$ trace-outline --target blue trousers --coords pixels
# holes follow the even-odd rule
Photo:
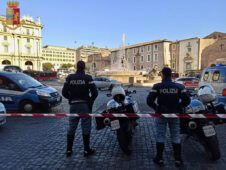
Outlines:
[[[171,139],[172,143],[179,144],[181,143],[180,134],[180,120],[176,118],[175,119],[165,118],[157,118],[155,119],[156,127],[156,133],[157,131],[156,138],[156,142],[163,143],[165,143],[166,133],[167,129],[167,125],[169,126]]]
[[[69,117],[69,126],[67,134],[70,135],[74,135],[76,131],[77,127],[79,123],[79,121],[81,118],[81,122],[82,134],[86,135],[90,135],[91,131],[91,123],[92,119],[90,118],[83,118],[73,117]],[[77,103],[70,106],[70,113],[90,113],[92,112],[90,108],[87,103]]]

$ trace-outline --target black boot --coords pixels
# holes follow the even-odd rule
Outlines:
[[[159,166],[163,166],[164,164],[163,157],[164,143],[156,143],[156,147],[157,151],[156,157],[153,159],[153,162],[159,165]]]
[[[90,135],[84,135],[83,133],[83,137],[84,149],[84,157],[87,157],[95,153],[95,150],[91,149],[90,146]]]
[[[183,161],[181,157],[181,144],[177,144],[173,143],[172,146],[173,144],[174,155],[175,161],[175,165],[178,167],[182,165],[183,165]]]
[[[74,140],[74,135],[67,135],[67,147],[66,156],[69,157],[72,155],[73,151],[72,149]]]

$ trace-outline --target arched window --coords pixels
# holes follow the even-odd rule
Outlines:
[[[11,62],[8,60],[4,60],[3,62],[2,60],[2,65],[11,65]]]
[[[33,63],[31,61],[27,61],[26,60],[25,65],[29,65],[33,66]]]

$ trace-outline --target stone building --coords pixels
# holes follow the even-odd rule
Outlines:
[[[98,54],[100,53],[100,49],[94,46],[82,46],[78,48],[77,47],[76,54],[77,61],[81,60],[85,62],[89,61],[88,60],[88,56],[92,55],[93,54]]]
[[[30,69],[35,70],[42,70],[42,63],[41,65],[42,59],[42,29],[43,27],[41,23],[40,18],[37,18],[36,20],[29,16],[24,16],[21,20],[21,26],[15,29],[14,28],[10,28],[10,26],[6,25],[6,19],[4,16],[0,16],[0,64],[3,65],[15,65],[19,66],[24,70]]]
[[[167,65],[170,66],[170,53],[169,48],[171,41],[165,40],[156,40],[158,41],[154,41],[137,44],[118,49],[112,50],[111,57],[110,55],[111,61],[111,70],[120,71],[118,70],[123,70],[126,68],[126,70],[131,71],[138,71],[136,70],[145,71],[150,71],[154,68],[158,70],[160,70],[163,66]],[[121,67],[123,66],[121,65],[126,65],[126,67]],[[125,60],[122,58],[126,58]]]
[[[188,73],[192,71],[196,71],[201,70],[201,56],[204,49],[212,44],[217,40],[213,39],[205,39],[196,37],[194,38],[193,38],[182,40],[179,41],[179,58],[177,68],[179,69],[175,70],[180,74],[182,75]]]
[[[98,54],[93,54],[88,57],[87,65],[87,69],[91,72],[102,71],[109,70],[110,68],[110,58],[109,54],[108,56],[106,56],[100,53]]]
[[[42,51],[43,59],[42,63],[52,63],[54,66],[54,70],[55,70],[59,69],[62,65],[63,64],[68,64],[75,65],[76,59],[76,50],[74,49],[70,49],[65,47],[55,46],[54,46],[47,45],[42,48]]]
[[[215,43],[212,44],[203,50],[202,55],[202,66],[201,64],[202,69],[211,65],[212,64],[217,64],[221,63],[222,64],[226,64],[226,33],[215,32],[206,37],[204,38],[211,38],[215,40]]]

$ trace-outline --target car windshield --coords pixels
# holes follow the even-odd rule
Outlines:
[[[17,74],[12,76],[11,75],[11,79],[15,82],[20,83],[18,84],[24,88],[24,89],[33,88],[42,87],[43,85],[41,83],[29,76],[20,74]]]
[[[4,71],[15,72],[21,72],[21,71],[20,67],[16,66],[6,66],[4,69]]]

